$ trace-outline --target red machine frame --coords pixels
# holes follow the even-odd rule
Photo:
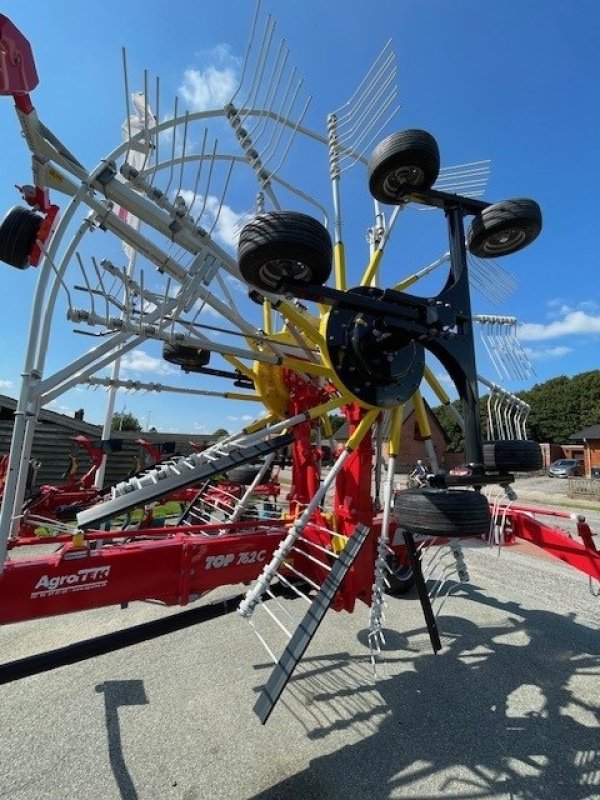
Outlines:
[[[288,519],[215,524],[196,527],[171,527],[121,531],[87,531],[41,539],[23,535],[8,542],[11,553],[26,545],[44,549],[47,544],[60,545],[58,552],[30,558],[8,559],[0,576],[0,625],[143,599],[181,606],[219,586],[249,582],[256,578],[301,510],[315,493],[320,481],[317,453],[311,443],[311,425],[308,421],[294,428],[292,487],[289,497],[290,513]],[[350,536],[359,522],[370,528],[369,537],[339,589],[332,608],[352,611],[357,599],[370,603],[381,518],[375,506],[371,492],[372,441],[368,433],[344,463],[336,483],[333,519],[327,519],[321,510],[315,512],[314,522],[305,528],[305,538],[324,544],[323,526],[327,524],[342,536]],[[527,540],[592,578],[600,581],[600,557],[588,526],[583,520],[578,521],[579,543],[558,528],[542,523],[532,515],[548,512],[517,505],[496,512],[507,522],[509,535]],[[29,43],[7,18],[0,15],[0,34],[7,49],[0,51],[0,93],[11,95],[20,114],[27,116],[34,111],[28,94],[38,81]],[[25,186],[20,189],[25,201],[43,215],[41,227],[29,258],[29,265],[37,265],[41,254],[40,246],[50,237],[58,218],[58,207],[50,203],[46,188]],[[291,412],[301,411],[323,401],[322,390],[302,383],[289,371],[285,376],[292,397]],[[301,553],[293,558],[318,585],[323,581],[322,570]],[[349,405],[344,408],[351,436],[365,413],[358,405]],[[58,495],[48,490],[44,501],[49,509]],[[97,497],[96,491],[86,486],[84,490]],[[570,515],[552,511],[553,516]],[[61,503],[68,503],[63,493]]]
[[[8,560],[0,579],[0,624],[4,624],[139,600],[159,601],[168,605],[185,605],[219,586],[250,582],[256,578],[288,530],[294,513],[288,518],[230,523],[216,523],[193,527],[169,527],[124,531],[90,531],[44,538],[24,537],[10,541],[10,551],[26,546],[62,545],[57,552],[32,558]],[[350,535],[359,522],[371,528],[367,543],[343,582],[333,604],[334,610],[353,611],[357,599],[370,603],[377,540],[381,527],[381,517],[375,511],[370,489],[372,450],[371,438],[368,434],[345,464],[336,484],[335,518],[327,521],[319,511],[313,524],[307,527],[304,537],[324,545],[322,525],[329,521],[341,535]],[[566,531],[539,521],[537,515],[570,518],[568,512],[515,505],[497,510],[497,521],[504,519],[507,543],[516,538],[526,540],[593,579],[600,581],[600,554],[597,550],[588,524],[581,517],[576,520],[581,543],[572,539]],[[302,467],[294,472],[296,482],[290,494],[291,510],[318,479],[318,463],[316,459],[305,460],[310,449],[310,426],[299,425],[295,431],[294,455],[299,450],[303,454]],[[323,579],[322,571],[310,559],[296,556],[303,573],[320,583]],[[364,412],[353,404],[345,409],[351,433]],[[403,557],[403,547],[396,547],[397,555]]]

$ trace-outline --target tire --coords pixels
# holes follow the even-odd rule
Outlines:
[[[233,483],[237,483],[243,485],[248,485],[252,483],[260,471],[260,466],[249,466],[241,465],[241,466],[233,468],[226,473],[227,480]]]
[[[541,450],[538,443],[530,440],[498,440],[483,442],[483,457],[486,470],[496,470],[502,472],[536,472],[542,470],[543,462]]]
[[[400,559],[394,554],[390,554],[386,560],[391,572],[386,572],[386,580],[389,585],[386,589],[386,593],[392,596],[399,596],[408,593],[414,585],[414,575],[407,556]]]
[[[525,198],[517,198],[490,205],[471,221],[467,236],[467,245],[470,252],[475,256],[490,258],[508,255],[524,248],[536,239],[542,228],[542,214],[539,206],[535,201]]]
[[[330,235],[323,225],[313,218],[302,213],[286,211],[275,211],[259,215],[245,225],[240,234],[238,249],[238,259],[240,271],[245,281],[259,290],[278,293],[284,283],[318,284],[323,285],[331,274],[333,250]]]
[[[373,152],[368,165],[368,178],[370,194],[378,201],[390,204],[399,204],[404,202],[404,197],[412,193],[430,189],[438,177],[440,166],[440,157],[437,141],[426,131],[412,129],[393,134],[379,143]]]
[[[476,491],[464,490],[410,489],[396,493],[394,513],[398,525],[414,534],[447,537],[483,536],[488,534],[491,520],[489,505],[485,496]]]
[[[0,225],[0,260],[11,266],[21,269],[29,267],[29,255],[36,241],[39,230],[42,223],[42,217],[27,208],[15,207],[9,211]]]
[[[174,344],[166,342],[163,347],[163,359],[170,363],[177,365],[188,371],[192,371],[206,367],[210,363],[211,352],[206,350],[202,350],[190,345]]]

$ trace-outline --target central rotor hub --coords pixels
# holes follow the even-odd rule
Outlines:
[[[332,307],[327,321],[325,338],[331,367],[339,382],[361,402],[376,407],[390,408],[406,402],[417,390],[423,377],[425,364],[425,349],[410,331],[385,331],[382,315],[341,305]],[[376,298],[382,291],[373,287],[359,287],[347,291],[348,295],[364,295]]]

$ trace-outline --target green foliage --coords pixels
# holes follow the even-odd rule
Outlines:
[[[228,431],[227,430],[223,428],[219,428],[213,433],[213,437],[219,439],[228,435]]]
[[[458,423],[454,414],[449,410],[447,406],[441,406],[431,409],[437,418],[444,432],[446,440],[446,448],[448,452],[463,452],[465,447],[463,433]],[[461,403],[457,399],[453,404],[462,414]]]
[[[128,431],[139,432],[143,430],[139,421],[135,416],[128,412],[127,413],[117,412],[113,415],[112,426],[112,431]]]
[[[572,377],[560,376],[540,384],[536,384],[528,391],[518,392],[517,396],[532,408],[526,422],[528,438],[541,443],[552,443],[561,444],[568,443],[570,436],[587,427],[600,422],[600,369],[576,375]],[[464,441],[461,430],[454,416],[447,406],[440,406],[432,409],[444,431],[447,441],[447,452],[464,452]],[[483,436],[487,437],[486,430],[487,406],[488,395],[484,395],[480,400],[480,407]],[[462,413],[461,402],[457,400],[453,404]]]
[[[541,384],[537,384],[527,391],[520,393],[519,397],[531,406],[531,412],[527,422],[529,437],[539,442],[562,443],[568,442],[570,436],[587,427],[600,422],[600,369],[576,375],[572,377],[560,376]]]
[[[332,428],[332,432],[334,433],[342,427],[346,420],[346,418],[342,415],[335,414],[331,414],[329,417]]]

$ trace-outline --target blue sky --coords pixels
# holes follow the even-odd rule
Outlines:
[[[397,57],[399,111],[380,134],[413,127],[429,130],[438,140],[444,166],[491,158],[491,172],[484,197],[491,202],[524,195],[539,201],[545,219],[542,234],[530,248],[500,261],[491,282],[505,283],[504,270],[518,281],[515,291],[498,306],[475,291],[472,311],[517,316],[519,339],[536,371],[529,379],[510,379],[497,375],[483,346],[479,346],[479,372],[514,392],[558,375],[597,369],[600,326],[597,250],[600,109],[598,105],[600,6],[593,0],[580,0],[575,4],[546,0],[448,3],[444,0],[381,0],[376,6],[350,0],[305,0],[301,3],[263,1],[262,14],[272,13],[303,81],[302,96],[313,98],[303,123],[324,135],[326,115],[346,102],[389,37]],[[66,0],[54,4],[5,0],[2,11],[30,38],[41,82],[32,97],[40,118],[90,170],[119,143],[125,112],[120,47],[126,46],[131,90],[142,89],[143,68],[161,79],[161,119],[172,112],[173,97],[179,95],[180,109],[221,108],[238,83],[255,3],[229,0],[187,8],[161,0],[106,1],[99,6]],[[119,394],[116,405],[163,431],[210,432],[221,426],[234,430],[261,413],[258,405],[163,394]],[[3,266],[0,272],[2,323],[0,330],[0,392],[17,396],[37,270],[22,272]],[[443,220],[437,213],[412,211],[399,215],[382,274],[389,285],[438,258],[444,250]],[[359,164],[343,175],[342,202],[350,279],[357,282],[366,261],[365,230],[372,222],[365,169]],[[0,102],[0,214],[20,201],[13,184],[30,183],[30,160],[9,97]],[[124,377],[222,391],[231,387],[218,379],[187,377],[162,361],[160,343],[150,342],[124,359]],[[326,155],[308,150],[297,140],[281,170],[285,178],[331,207]],[[46,373],[52,373],[96,342],[73,334],[60,299],[53,328]],[[75,389],[57,399],[51,407],[69,413],[83,406],[88,421],[101,422],[106,398],[102,390]],[[233,243],[236,217],[250,206],[248,187],[236,184],[229,193],[215,233],[225,248]],[[423,295],[440,287],[436,275],[413,289]],[[99,259],[108,245],[99,237],[89,246]],[[233,288],[240,296],[240,307],[249,317],[258,311]],[[53,200],[64,207],[66,199],[54,192]]]

